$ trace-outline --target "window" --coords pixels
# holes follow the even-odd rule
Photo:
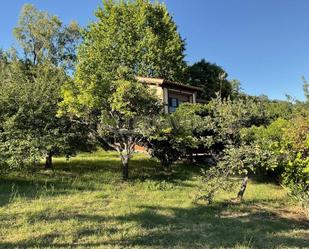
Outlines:
[[[189,94],[179,93],[175,93],[171,92],[170,94],[169,92],[168,103],[168,112],[171,113],[175,112],[178,107],[182,104],[185,103],[190,102],[190,100],[191,96]]]
[[[169,97],[169,113],[175,112],[176,110],[176,109],[179,105],[180,104],[178,99],[177,98]]]

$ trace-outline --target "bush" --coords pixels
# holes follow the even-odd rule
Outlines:
[[[264,106],[262,102],[257,99],[248,98],[237,100],[223,100],[219,97],[212,100],[206,105],[196,104],[183,104],[172,114],[161,118],[158,122],[149,139],[149,146],[151,149],[151,154],[159,159],[165,168],[169,168],[172,163],[180,158],[188,159],[192,159],[192,155],[197,154],[202,154],[213,159],[216,161],[221,155],[224,149],[231,145],[240,146],[240,130],[244,127],[248,127],[255,125],[267,124],[269,120],[268,116],[263,110]]]
[[[242,200],[244,193],[246,189],[248,178],[262,168],[272,169],[276,167],[277,163],[277,159],[275,155],[270,151],[264,150],[257,144],[251,145],[230,146],[224,150],[224,152],[217,166],[211,168],[207,171],[203,171],[203,178],[204,184],[203,189],[201,192],[202,194],[197,198],[204,199],[211,203],[216,193],[221,190],[232,191],[237,186],[232,182],[232,177],[239,176],[243,177],[243,181],[239,190],[237,197],[238,201]]]
[[[177,161],[181,157],[187,157],[187,151],[197,146],[198,139],[194,137],[192,133],[192,129],[191,125],[187,122],[188,120],[182,117],[176,113],[171,115],[167,115],[160,118],[155,127],[151,133],[148,139],[149,142],[148,145],[151,155],[157,158],[161,163],[161,164],[168,172],[173,162]]]
[[[280,175],[282,183],[290,189],[292,195],[302,202],[304,205],[308,206],[309,192],[309,121],[308,116],[297,115],[290,120],[287,120],[280,118],[275,121],[265,128],[264,126],[258,127],[254,126],[248,129],[244,129],[241,133],[243,141],[249,145],[253,146],[254,144],[258,144],[264,152],[271,153],[276,156],[278,164],[275,168],[276,172]],[[268,161],[269,167],[274,168],[270,161]]]
[[[283,184],[287,186],[290,190],[292,195],[302,202],[305,207],[309,208],[309,157],[304,158],[302,154],[298,153],[295,159],[296,160],[290,161],[288,162],[285,168],[285,172],[283,174]]]
[[[1,173],[7,173],[14,170],[26,170],[31,164],[32,166],[36,165],[42,156],[42,154],[38,148],[36,140],[25,134],[21,134],[17,135],[15,132],[15,136],[2,142],[0,146],[0,159]]]

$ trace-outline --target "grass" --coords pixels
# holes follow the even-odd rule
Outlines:
[[[190,165],[176,165],[171,176],[162,174],[156,161],[152,160],[141,154],[137,154],[132,161],[130,170],[131,180],[126,183],[121,181],[119,160],[117,154],[101,151],[94,154],[82,154],[68,161],[63,158],[55,159],[55,170],[51,171],[38,170],[30,174],[14,174],[0,179],[0,248],[240,248],[309,248],[309,223],[298,204],[288,197],[284,189],[273,184],[261,183],[250,181],[242,204],[227,204],[226,200],[236,193],[222,193],[210,207],[204,203],[193,203],[199,183],[196,177],[200,171],[198,167]]]

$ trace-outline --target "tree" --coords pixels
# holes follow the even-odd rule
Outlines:
[[[217,191],[223,189],[231,191],[231,184],[230,177],[234,175],[244,176],[243,182],[240,190],[238,194],[238,199],[241,200],[245,190],[249,176],[255,174],[259,171],[269,172],[270,171],[275,171],[276,180],[280,180],[282,184],[288,187],[292,195],[302,202],[305,207],[308,208],[309,198],[308,192],[309,180],[309,152],[309,135],[309,125],[308,114],[300,113],[296,113],[288,120],[279,118],[268,125],[253,126],[240,129],[239,132],[240,143],[227,146],[223,152],[219,162],[217,166],[204,173],[203,179],[205,183],[202,196],[198,197],[211,201],[214,195]]]
[[[223,100],[219,97],[210,101],[207,105],[197,104],[182,104],[174,113],[160,119],[155,125],[149,137],[149,144],[151,154],[159,159],[164,167],[169,169],[171,164],[175,161],[181,158],[188,159],[194,159],[194,155],[201,154],[206,158],[213,163],[218,162],[221,158],[224,150],[232,146],[240,147],[241,143],[241,137],[240,132],[242,128],[254,125],[259,125],[268,124],[269,120],[268,113],[263,111],[264,103],[255,99],[249,98],[245,98],[233,100]]]
[[[119,75],[119,70],[127,71],[132,75],[137,76],[160,77],[175,80],[179,79],[182,75],[185,66],[184,61],[184,42],[177,31],[176,25],[173,21],[166,8],[163,4],[156,3],[152,4],[149,0],[123,1],[118,2],[110,0],[104,0],[104,8],[99,8],[96,13],[98,21],[90,24],[88,30],[84,34],[84,41],[78,51],[79,60],[77,66],[74,83],[74,95],[78,94],[72,101],[71,106],[80,106],[82,113],[87,109],[101,108],[105,103],[112,90],[111,87],[111,82],[117,80]],[[69,98],[65,100],[69,103]]]
[[[306,81],[305,77],[302,77],[303,83],[303,91],[306,98],[307,103],[309,103],[309,83]]]
[[[159,160],[166,171],[170,171],[173,163],[182,157],[186,158],[189,150],[197,147],[199,139],[193,136],[193,128],[192,124],[197,123],[191,119],[187,119],[188,116],[180,115],[178,109],[175,113],[168,115],[161,116],[154,125],[154,127],[148,135],[148,148],[151,155]]]
[[[230,180],[234,176],[242,176],[243,178],[241,186],[237,194],[236,200],[241,201],[244,195],[250,175],[255,174],[259,168],[274,169],[277,165],[277,159],[276,154],[268,150],[263,150],[258,144],[250,145],[243,144],[239,146],[229,146],[224,151],[217,166],[203,172],[203,179],[204,185],[202,188],[201,195],[196,198],[206,200],[211,203],[216,193],[221,190],[232,191],[237,186]]]
[[[124,179],[127,179],[127,162],[134,149],[134,144],[140,141],[141,135],[139,126],[142,120],[154,114],[157,107],[155,100],[135,79],[136,76],[161,77],[176,80],[180,78],[184,69],[184,42],[177,31],[177,27],[163,4],[153,3],[147,0],[125,1],[104,0],[104,8],[99,8],[96,13],[98,20],[90,25],[84,34],[84,41],[78,51],[78,59],[77,70],[73,81],[68,82],[63,89],[64,100],[61,104],[60,114],[69,113],[73,118],[80,117],[92,130],[92,134],[101,142],[102,146],[109,146],[119,151],[124,167]]]
[[[219,156],[226,147],[233,144],[238,146],[240,142],[240,130],[245,127],[249,127],[253,125],[259,125],[268,124],[269,120],[268,115],[264,110],[264,104],[258,100],[247,98],[232,100],[222,100],[219,96],[209,102],[207,105],[183,105],[175,112],[180,114],[185,119],[194,121],[192,128],[193,136],[199,138],[198,149],[199,153],[206,153],[215,158]]]
[[[205,100],[210,100],[216,97],[218,93],[220,97],[224,99],[231,96],[232,88],[231,83],[227,79],[227,73],[219,66],[215,64],[209,63],[203,59],[200,61],[195,63],[187,68],[186,74],[186,78],[185,82],[191,85],[203,88],[203,92],[201,93],[199,97]]]
[[[18,26],[14,31],[17,38],[24,52],[25,57],[20,58],[15,51],[2,54],[0,60],[0,85],[1,89],[0,98],[0,137],[1,143],[0,150],[10,165],[22,166],[36,163],[43,154],[46,158],[45,168],[52,168],[52,156],[59,154],[71,155],[82,146],[87,139],[86,130],[82,127],[72,123],[68,117],[56,117],[59,103],[61,99],[61,85],[70,79],[67,72],[74,60],[75,53],[74,48],[80,38],[79,29],[75,24],[65,28],[58,18],[39,11],[30,5],[25,5],[21,14]]]
[[[234,79],[230,80],[231,89],[231,93],[230,95],[231,99],[234,99],[241,98],[245,97],[245,92],[244,94],[242,87],[241,89],[241,84],[239,80],[235,79]]]
[[[199,153],[207,154],[213,158],[216,165],[210,168],[210,170],[204,172],[202,177],[204,184],[199,198],[206,199],[211,202],[216,192],[223,189],[230,191],[232,188],[230,180],[233,175],[243,176],[243,182],[237,198],[241,200],[245,191],[249,175],[254,174],[261,169],[271,169],[277,162],[277,158],[274,152],[265,150],[260,144],[251,144],[252,138],[247,144],[242,135],[242,131],[253,126],[257,126],[268,125],[270,121],[269,115],[265,110],[265,102],[259,98],[245,97],[233,100],[223,100],[219,97],[210,101],[207,105],[193,106],[181,106],[183,115],[191,115],[191,120],[195,120],[194,116],[198,116],[197,125],[193,126],[193,137],[198,138],[197,149]]]
[[[102,112],[100,116],[97,131],[98,138],[119,153],[123,167],[123,179],[127,180],[129,176],[129,161],[135,149],[135,145],[140,144],[145,141],[146,134],[149,129],[151,129],[151,124],[153,117],[157,115],[162,108],[153,92],[145,86],[132,81],[124,80],[120,80],[114,82],[115,90],[108,100],[110,104],[110,109]]]
[[[6,79],[0,82],[1,89],[0,98],[0,114],[1,118],[0,123],[1,134],[0,139],[2,143],[1,147],[8,157],[15,160],[16,164],[29,164],[24,162],[32,160],[35,161],[44,155],[46,158],[45,168],[52,168],[52,156],[59,154],[72,155],[76,149],[80,149],[87,136],[86,130],[82,127],[72,123],[68,117],[56,117],[61,92],[60,91],[61,86],[68,77],[62,68],[57,68],[53,65],[48,63],[40,64],[33,66],[17,59],[9,62],[5,73]],[[80,142],[76,143],[79,138]],[[19,158],[16,162],[15,158]]]
[[[285,152],[287,160],[284,165],[283,182],[286,186],[288,186],[292,194],[300,200],[309,211],[309,115],[308,111],[306,116],[298,115],[292,119],[290,125],[285,128],[283,135],[283,142],[281,148],[281,150]]]
[[[81,36],[80,27],[74,22],[67,26],[64,26],[58,17],[49,15],[47,12],[40,11],[30,4],[25,4],[22,9],[18,22],[18,26],[14,28],[14,34],[25,55],[25,59],[30,61],[34,65],[41,63],[47,60],[57,66],[61,66],[67,69],[71,69],[74,67],[74,63],[76,59],[76,48],[81,40]]]

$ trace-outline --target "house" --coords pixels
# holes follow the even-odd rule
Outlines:
[[[151,88],[155,89],[155,91],[158,97],[164,104],[165,113],[170,113],[175,112],[176,108],[182,103],[188,102],[189,103],[198,103],[197,97],[197,93],[202,91],[202,88],[197,87],[175,82],[170,81],[163,79],[153,78],[141,77],[137,77],[137,79],[140,83],[147,84]]]

